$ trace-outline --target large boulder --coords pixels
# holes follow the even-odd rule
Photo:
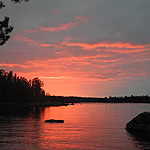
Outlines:
[[[126,124],[126,130],[129,131],[143,131],[150,132],[150,112],[144,112],[142,113],[141,113],[134,118]]]

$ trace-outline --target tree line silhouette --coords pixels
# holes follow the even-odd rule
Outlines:
[[[15,74],[13,76],[13,72],[11,70],[8,74],[5,70],[1,69],[0,72],[0,104],[31,104],[39,106],[58,106],[65,105],[71,103],[89,102],[93,102],[112,103],[150,103],[150,96],[146,95],[147,96],[133,96],[135,95],[120,97],[106,97],[102,98],[90,97],[80,97],[68,96],[70,97],[62,96],[51,96],[45,95],[45,92],[43,88],[44,84],[38,77],[28,80],[24,77],[20,77]]]
[[[20,77],[15,74],[14,76],[12,71],[8,72],[10,73],[5,72],[5,70],[1,69],[0,72],[0,103],[25,103],[34,102],[38,102],[40,98],[41,97],[45,95],[45,91],[42,88],[44,84],[41,80],[37,77],[31,80],[27,80],[25,77]]]

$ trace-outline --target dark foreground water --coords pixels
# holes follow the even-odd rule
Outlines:
[[[5,108],[5,111],[1,111],[0,116],[0,148],[5,150],[9,149],[16,150],[16,149],[21,150],[36,150],[34,149],[41,150],[43,149],[48,150],[50,149],[55,150],[67,150],[71,149],[76,150],[89,149],[96,150],[94,149],[103,150],[150,150],[150,135],[146,134],[138,134],[134,135],[129,133],[125,130],[125,124],[135,116],[140,113],[146,111],[150,110],[150,104],[116,104],[94,103],[87,103],[85,104],[79,104],[66,106],[56,107],[38,108],[22,109],[15,109]],[[51,124],[49,123],[44,123],[44,120],[52,118],[57,119],[62,119],[66,122],[60,124],[56,123]]]

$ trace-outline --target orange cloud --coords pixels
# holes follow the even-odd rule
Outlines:
[[[51,44],[40,44],[41,47],[51,47],[53,45]]]
[[[80,43],[71,43],[64,41],[60,44],[62,45],[71,46],[75,46],[80,47],[86,50],[86,49],[90,49],[105,48],[110,48],[125,49],[138,49],[145,48],[150,46],[150,44],[142,45],[133,45],[129,43],[120,43],[122,42],[114,43],[98,43],[94,44]]]
[[[108,49],[104,51],[107,51],[109,52],[110,51],[118,53],[126,54],[137,53],[148,51],[150,49],[144,48],[140,49],[131,49],[133,50],[129,49],[130,50],[124,49]]]
[[[53,47],[57,49],[63,49],[64,47],[58,44],[45,44],[47,43],[42,44],[36,43],[38,45],[42,47],[46,47],[45,48],[49,47]],[[58,52],[53,52],[56,53]]]
[[[104,82],[110,82],[117,79],[130,78],[136,77],[139,76],[144,76],[148,72],[144,71],[142,72],[140,67],[138,71],[135,70],[134,65],[132,68],[132,63],[136,64],[137,58],[133,59],[133,57],[128,59],[128,61],[126,61],[126,57],[115,57],[110,54],[101,54],[101,53],[99,54],[76,56],[65,55],[66,57],[46,59],[42,60],[36,60],[28,61],[24,64],[23,65],[19,64],[0,64],[0,66],[4,66],[9,67],[15,67],[15,69],[20,66],[19,70],[26,68],[27,68],[28,72],[17,72],[15,71],[18,75],[27,77],[28,79],[32,79],[37,76],[45,83],[44,89],[49,92],[56,95],[60,92],[59,88],[62,89],[65,87],[67,82],[68,88],[69,90],[70,88],[70,84],[72,84],[72,86],[84,84],[94,84],[99,82],[103,83]],[[131,68],[126,68],[126,65],[128,65],[131,64]],[[56,90],[54,93],[54,85]],[[136,56],[139,57],[140,59],[140,56]]]
[[[77,22],[71,22],[64,24],[60,24],[59,26],[55,27],[46,27],[48,28],[44,27],[40,27],[41,30],[44,31],[49,31],[54,32],[63,31],[73,27],[77,25],[79,23]]]
[[[149,61],[148,52],[147,53],[147,59],[143,54],[144,53],[138,53],[140,54],[136,56],[131,54],[125,55],[116,54],[107,52],[96,52],[84,55],[73,56],[69,53],[68,55],[67,51],[63,51],[63,55],[58,55],[60,56],[55,55],[55,58],[39,60],[38,59],[34,60],[27,61],[23,64],[11,64],[1,63],[0,66],[10,67],[12,70],[12,67],[19,68],[19,70],[26,68],[26,70],[30,70],[31,74],[27,74],[19,73],[19,75],[23,75],[26,77],[32,78],[36,76],[40,77],[42,80],[57,81],[63,81],[63,80],[67,81],[72,80],[82,82],[92,82],[113,80],[117,78],[131,78],[134,76],[141,76],[145,73],[147,73],[144,69],[143,73],[141,68],[133,74],[131,74],[132,70],[137,67],[135,62],[139,61],[138,63],[145,61]],[[42,44],[40,45],[44,47],[55,46],[55,44]],[[130,65],[129,70],[125,66]],[[139,55],[142,54],[143,57]],[[118,51],[121,51],[119,48]],[[57,53],[61,53],[61,51]],[[32,72],[33,70],[36,72]],[[124,49],[121,50],[123,51]]]
[[[72,77],[63,76],[53,77],[41,76],[38,78],[45,79],[51,79],[54,80],[52,79],[57,80],[72,79],[76,79]]]

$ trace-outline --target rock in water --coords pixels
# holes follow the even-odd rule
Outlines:
[[[147,131],[145,132],[149,131],[150,133],[150,112],[145,112],[141,113],[134,118],[129,122],[126,124],[126,130],[129,131]]]
[[[46,120],[43,122],[50,123],[64,123],[64,120],[60,120],[50,119],[51,120]]]

